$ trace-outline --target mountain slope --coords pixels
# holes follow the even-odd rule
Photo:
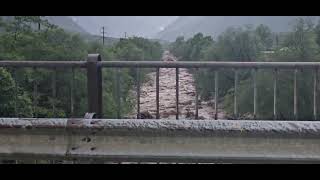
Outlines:
[[[88,34],[88,32],[83,28],[75,22],[70,17],[66,16],[46,16],[46,19],[51,23],[56,25],[69,32],[74,32],[82,34]]]
[[[70,18],[71,17],[65,16],[45,16],[45,20],[46,18],[49,22],[50,23],[58,26],[68,32],[73,32],[82,34],[87,35],[88,33],[79,25]],[[13,16],[1,16],[2,20],[5,21],[9,21],[13,19]]]
[[[184,36],[187,38],[191,37],[195,34],[201,32],[207,35],[216,36],[227,29],[228,27],[233,26],[241,26],[251,24],[255,26],[260,24],[264,24],[270,27],[273,31],[278,32],[285,32],[289,30],[291,26],[291,22],[299,16],[182,16],[175,21],[162,31],[156,35],[156,38],[173,41],[179,36]],[[312,17],[313,19],[317,19],[317,17]]]

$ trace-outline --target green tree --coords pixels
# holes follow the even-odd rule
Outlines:
[[[258,26],[255,31],[256,31],[255,34],[256,34],[258,39],[257,42],[260,42],[262,47],[262,49],[267,50],[271,49],[273,44],[273,39],[271,29],[267,26],[262,24]]]
[[[269,59],[273,61],[314,61],[317,57],[315,51],[316,47],[314,30],[311,22],[307,19],[297,19],[291,32],[285,37],[284,46],[276,51]],[[278,72],[278,94],[277,99],[278,119],[293,119],[293,99],[294,91],[293,87],[294,77],[294,70],[282,70]],[[273,84],[274,72],[271,70],[259,70],[257,75],[258,101],[257,99],[258,114],[260,119],[273,119]],[[297,84],[298,100],[298,116],[300,120],[313,120],[312,111],[313,101],[312,97],[313,81],[313,71],[307,71],[301,72],[298,70]],[[253,92],[252,77],[251,75],[247,78],[240,80],[238,99],[240,115],[248,114],[252,115],[253,109]],[[233,103],[234,89],[230,88],[229,92],[224,98],[224,106],[231,116],[233,110]]]
[[[50,24],[40,16],[14,16],[9,21],[5,21],[3,27],[6,27],[1,35],[0,33],[0,60],[35,60],[58,61],[70,61],[85,60],[88,53],[97,53],[101,54],[104,61],[115,60],[125,60],[138,61],[146,59],[160,60],[162,52],[162,47],[158,42],[136,37],[122,40],[112,45],[103,46],[97,42],[91,41],[85,41],[80,35],[73,33],[68,33],[61,29]],[[0,91],[3,95],[0,103],[3,107],[0,116],[15,116],[16,110],[15,106],[19,107],[20,116],[35,117],[71,117],[71,87],[72,79],[74,79],[74,111],[73,115],[77,117],[82,117],[87,110],[87,101],[86,74],[81,70],[75,68],[73,77],[71,69],[45,69],[39,68],[35,69],[27,68],[23,69],[11,69],[2,73],[0,79],[3,75],[6,79],[0,87]],[[131,94],[136,81],[136,71],[133,69],[121,69],[120,74],[115,73],[114,69],[105,68],[103,71],[103,103],[107,105],[103,109],[105,117],[112,118],[116,117],[117,106],[115,92],[117,92],[115,82],[115,77],[120,77],[121,81],[121,110],[123,115],[132,110],[132,106],[134,99]],[[143,81],[146,71],[142,71],[141,78]],[[37,93],[34,98],[34,89],[37,86]],[[17,97],[18,100],[12,101],[12,97]],[[12,74],[16,74],[12,80]],[[41,29],[37,28],[40,23]],[[32,104],[36,102],[35,106]]]
[[[295,22],[293,26],[293,32],[289,34],[289,35],[286,40],[284,46],[289,47],[291,51],[290,52],[295,56],[300,59],[300,58],[303,59],[312,57],[315,55],[316,49],[314,41],[315,41],[314,29],[313,27],[314,25],[310,19],[306,18],[298,18]]]
[[[3,68],[0,68],[0,116],[3,117],[9,117],[14,114],[16,114],[20,117],[28,117],[32,116],[33,110],[32,112],[31,101],[27,94],[24,92],[22,88],[18,86],[14,80],[9,72]]]

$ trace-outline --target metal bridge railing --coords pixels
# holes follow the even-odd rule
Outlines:
[[[319,62],[194,62],[106,61],[101,61],[100,55],[89,55],[87,61],[0,61],[0,67],[10,68],[41,68],[50,69],[54,72],[61,68],[70,69],[72,74],[71,82],[70,112],[74,112],[74,70],[80,68],[87,71],[88,108],[88,117],[77,119],[73,118],[67,119],[36,119],[0,118],[0,159],[13,159],[66,160],[72,163],[79,161],[112,162],[153,162],[158,163],[163,162],[170,163],[174,162],[185,163],[255,163],[274,162],[315,163],[320,163],[320,144],[319,140],[320,130],[320,122],[282,121],[239,121],[235,120],[227,121],[219,120],[215,121],[181,120],[117,120],[102,119],[102,68],[115,68],[119,74],[121,68],[136,68],[139,75],[142,68],[156,68],[156,94],[157,119],[159,119],[159,72],[160,68],[176,68],[176,104],[177,112],[176,119],[179,119],[179,68],[210,68],[215,74],[215,99],[218,99],[219,83],[219,73],[224,69],[234,70],[234,114],[238,114],[238,107],[239,71],[245,69],[253,71],[253,86],[254,90],[253,97],[253,114],[257,116],[257,81],[255,77],[260,69],[268,69],[274,71],[273,90],[273,113],[276,118],[278,111],[277,103],[278,73],[282,70],[290,70],[294,72],[293,112],[296,118],[298,114],[297,83],[298,71],[306,69],[313,72],[314,76],[313,87],[310,91],[313,95],[313,113],[315,120],[317,116],[317,76],[320,66]],[[140,110],[139,106],[140,92],[140,78],[137,78],[137,118],[139,119]],[[52,79],[52,97],[56,96],[57,81],[54,73]],[[122,87],[117,75],[117,92]],[[37,81],[34,85],[34,97],[37,97]],[[216,119],[217,115],[218,101],[215,101]],[[118,94],[118,105],[120,110],[120,99]],[[35,99],[34,106],[38,105]],[[90,119],[96,114],[95,119]],[[122,116],[118,111],[118,117]]]
[[[317,76],[320,66],[320,62],[181,62],[145,61],[101,61],[100,55],[96,54],[89,54],[87,61],[0,61],[0,67],[5,67],[24,68],[28,67],[35,68],[46,68],[51,69],[54,71],[60,68],[72,68],[71,91],[71,95],[70,99],[71,103],[71,112],[74,112],[74,68],[82,68],[87,70],[87,81],[88,103],[88,112],[95,113],[97,118],[103,118],[102,109],[102,68],[117,68],[116,85],[118,112],[118,118],[121,118],[121,108],[119,91],[121,88],[119,73],[121,68],[136,68],[137,72],[137,118],[140,119],[140,68],[156,68],[156,100],[155,104],[156,108],[156,119],[160,119],[159,106],[159,72],[160,68],[176,68],[176,119],[179,119],[179,68],[208,68],[215,72],[215,77],[214,81],[215,85],[214,95],[215,99],[215,119],[218,119],[218,109],[219,105],[217,100],[219,95],[219,72],[223,69],[234,70],[234,114],[237,118],[238,110],[238,80],[239,82],[238,72],[243,69],[248,69],[252,71],[253,77],[253,114],[254,118],[257,117],[258,108],[257,105],[257,83],[256,77],[259,69],[269,69],[273,70],[273,113],[274,119],[277,119],[278,110],[277,103],[278,96],[277,92],[278,84],[278,73],[282,70],[292,70],[294,73],[294,81],[293,108],[294,118],[297,119],[298,115],[297,81],[298,71],[306,69],[312,71],[314,75],[313,88],[309,93],[313,93],[313,112],[314,120],[317,120]],[[56,82],[55,78],[53,76],[52,83],[53,91],[52,95],[55,96]],[[34,86],[34,97],[37,97],[37,84],[35,81]],[[198,91],[196,91],[196,101],[198,100]],[[36,100],[34,102],[34,106],[38,106]],[[196,113],[198,111],[198,107],[196,102]]]

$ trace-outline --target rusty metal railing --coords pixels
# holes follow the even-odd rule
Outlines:
[[[101,61],[101,56],[96,54],[94,55],[88,55],[88,61],[0,61],[0,67],[4,67],[23,68],[27,67],[36,68],[46,68],[54,70],[61,68],[71,68],[72,70],[73,76],[71,84],[71,106],[70,108],[72,113],[74,110],[74,81],[74,68],[82,68],[87,70],[88,107],[88,112],[96,113],[98,118],[103,118],[102,109],[102,68],[116,68],[116,82],[117,118],[121,118],[121,96],[120,91],[121,87],[120,78],[120,74],[121,68],[137,68],[137,118],[140,119],[140,68],[156,68],[156,100],[155,104],[156,108],[156,118],[160,120],[159,105],[159,85],[160,68],[172,68],[176,69],[176,119],[179,119],[179,68],[208,68],[215,72],[215,76],[214,80],[215,86],[214,94],[215,100],[215,119],[218,119],[219,79],[219,72],[223,69],[228,69],[234,71],[234,114],[236,118],[239,111],[238,110],[238,80],[239,82],[238,72],[243,69],[251,70],[253,78],[253,115],[255,119],[258,113],[257,98],[258,94],[257,89],[257,82],[256,77],[259,70],[264,69],[274,70],[273,97],[273,113],[274,119],[277,119],[278,110],[277,103],[278,97],[277,90],[278,72],[282,70],[292,70],[294,73],[294,78],[293,109],[294,119],[298,119],[298,106],[297,81],[298,71],[306,69],[313,71],[314,77],[313,90],[309,90],[313,95],[313,112],[314,120],[317,120],[317,76],[320,66],[320,62],[178,62],[148,61]],[[34,85],[34,106],[37,107],[37,83],[35,80]],[[52,83],[53,91],[52,96],[55,97],[55,78],[53,78]],[[196,91],[196,102],[198,99],[198,91]],[[196,105],[196,114],[198,114],[198,105]],[[53,110],[56,108],[53,104]]]

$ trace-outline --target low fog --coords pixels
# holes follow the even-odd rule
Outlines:
[[[128,36],[138,36],[150,38],[156,36],[156,34],[163,30],[164,28],[178,18],[178,16],[72,16],[72,19],[81,26],[88,32],[95,35],[99,35],[101,31],[101,27],[103,26],[105,27],[106,35],[112,37],[123,37],[126,32]]]
[[[291,25],[292,21],[299,16],[71,16],[72,20],[83,28],[87,32],[94,35],[101,35],[101,27],[105,26],[105,35],[109,37],[113,37],[117,38],[126,36],[125,34],[129,37],[135,36],[160,39],[170,41],[174,41],[179,36],[183,36],[187,38],[191,37],[195,34],[200,32],[206,35],[217,36],[228,28],[233,26],[238,27],[244,26],[249,24],[255,26],[262,24],[269,26],[274,32],[285,32],[292,28]],[[316,17],[310,17],[311,19],[315,20],[319,19]]]

